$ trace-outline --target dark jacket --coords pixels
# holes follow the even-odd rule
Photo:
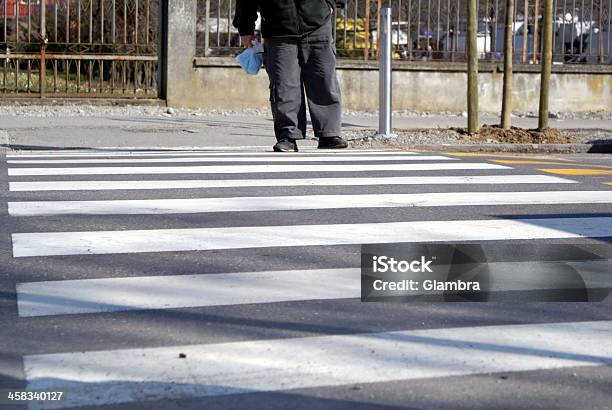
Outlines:
[[[337,7],[344,7],[346,0],[237,0],[233,24],[238,30],[241,35],[250,35],[254,34],[257,12],[261,12],[262,20],[262,37],[297,36],[306,34],[315,30],[323,25],[329,16],[332,8]]]

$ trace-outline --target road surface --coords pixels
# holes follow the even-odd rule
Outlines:
[[[612,160],[598,155],[546,156],[375,151],[310,152],[277,155],[269,152],[85,151],[45,151],[10,153],[0,158],[0,293],[0,387],[66,392],[66,401],[31,404],[29,408],[196,409],[543,408],[609,408],[612,398],[612,302],[584,303],[362,303],[359,299],[360,243],[486,241],[511,244],[515,241],[609,241],[612,237]]]

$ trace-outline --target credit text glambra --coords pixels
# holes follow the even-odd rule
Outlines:
[[[372,283],[373,289],[377,291],[477,291],[481,290],[479,281],[466,281],[458,279],[452,280],[445,280],[427,279],[423,280],[407,279],[400,279],[396,278],[392,280],[375,279]],[[402,273],[433,273],[432,267],[433,259],[429,260],[423,256],[419,259],[410,261],[404,260],[396,260],[395,258],[384,256],[373,256],[372,261],[372,273],[389,273],[393,274]]]

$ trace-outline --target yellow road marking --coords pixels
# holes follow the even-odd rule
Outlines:
[[[492,162],[507,164],[533,164],[556,165],[563,165],[580,166],[598,168],[612,168],[612,166],[598,165],[594,164],[574,163],[569,164],[564,162],[556,162],[556,160],[547,161],[527,160],[492,160]]]
[[[566,175],[612,175],[612,170],[607,170],[585,169],[538,169],[541,171],[557,174]]]
[[[505,164],[533,164],[556,165],[571,165],[565,162],[549,161],[543,160],[490,160],[493,162]],[[579,164],[571,163],[572,167]]]
[[[549,160],[556,161],[573,162],[573,160],[556,158],[552,159],[549,157],[533,156],[519,155],[499,154],[477,153],[450,152],[445,152],[446,155],[460,156],[469,157],[487,157],[510,158],[521,158],[528,159]]]

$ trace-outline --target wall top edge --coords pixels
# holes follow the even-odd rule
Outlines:
[[[454,62],[427,62],[414,61],[410,62],[393,62],[393,70],[398,71],[426,71],[449,72],[466,72],[466,63]],[[552,69],[552,73],[583,74],[612,74],[612,65],[588,65],[584,64],[566,65],[553,64]],[[215,67],[233,67],[238,68],[239,66],[232,57],[194,57],[193,62],[194,68]],[[338,59],[337,68],[344,70],[378,70],[378,61],[364,61],[345,59]],[[515,64],[513,67],[513,73],[540,73],[540,65],[521,65]],[[479,72],[503,72],[503,64],[499,63],[479,63]]]

